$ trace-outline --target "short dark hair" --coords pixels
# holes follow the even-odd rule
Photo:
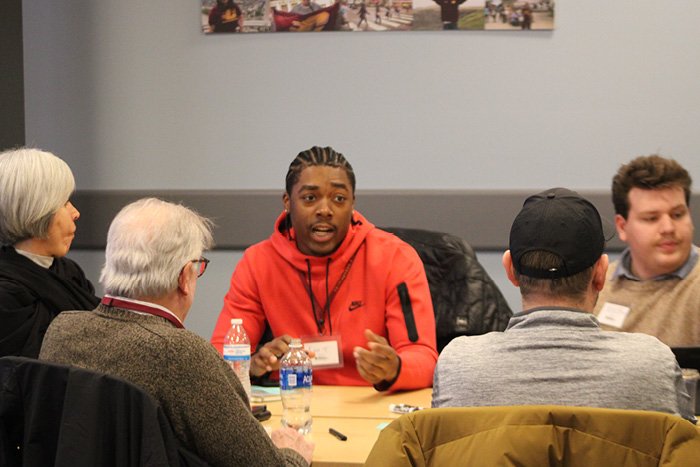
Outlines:
[[[591,266],[576,274],[566,277],[551,279],[536,278],[515,272],[515,277],[518,279],[521,296],[526,297],[531,294],[543,294],[555,297],[561,297],[579,300],[584,298],[588,287],[591,281],[594,266]],[[563,262],[559,256],[549,252],[540,250],[524,253],[521,258],[521,265],[535,269],[545,270],[551,268],[562,268]]]
[[[335,167],[344,169],[350,181],[353,195],[354,194],[356,185],[355,175],[352,167],[342,154],[336,151],[331,147],[323,147],[315,146],[307,150],[300,152],[290,164],[286,177],[286,193],[290,196],[294,185],[298,182],[301,172],[306,168],[312,166],[322,166]]]
[[[674,187],[681,187],[685,194],[686,204],[690,205],[690,197],[692,180],[686,169],[673,159],[668,159],[658,155],[651,155],[638,157],[620,167],[612,182],[612,197],[615,213],[627,219],[629,211],[629,191],[633,188],[637,188],[650,190]]]

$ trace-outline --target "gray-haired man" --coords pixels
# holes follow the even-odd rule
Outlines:
[[[151,198],[137,201],[122,209],[110,225],[106,250],[106,262],[100,278],[107,294],[94,312],[64,312],[55,319],[47,332],[39,358],[58,363],[73,365],[118,376],[141,387],[160,401],[181,443],[212,465],[308,465],[314,447],[291,429],[272,432],[272,442],[250,411],[247,398],[239,381],[214,348],[204,338],[184,329],[183,322],[193,302],[198,279],[204,272],[208,262],[201,254],[212,245],[210,222],[183,206]]]

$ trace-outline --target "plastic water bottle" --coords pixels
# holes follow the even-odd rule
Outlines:
[[[297,338],[291,341],[289,350],[282,358],[280,364],[280,390],[283,407],[282,424],[295,429],[303,434],[310,433],[312,422],[310,409],[312,386],[312,366],[310,358],[302,348],[301,340]]]
[[[251,399],[250,366],[250,360],[251,356],[250,347],[250,342],[246,332],[242,324],[242,319],[235,318],[231,320],[231,327],[224,339],[223,353],[224,359],[232,369],[240,381],[248,397],[249,403]]]

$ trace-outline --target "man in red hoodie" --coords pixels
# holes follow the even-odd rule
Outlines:
[[[268,239],[248,248],[232,275],[230,287],[212,337],[212,342],[220,352],[232,318],[241,318],[254,349],[268,326],[274,338],[256,351],[251,360],[251,375],[258,376],[279,369],[279,359],[286,351],[292,336],[301,338],[306,348],[315,352],[314,383],[334,385],[373,385],[378,391],[431,387],[437,355],[433,306],[423,265],[413,248],[393,235],[377,228],[355,210],[355,176],[352,168],[343,155],[330,148],[314,147],[300,153],[290,165],[286,178],[286,190],[283,196],[284,211],[277,219],[274,232]]]

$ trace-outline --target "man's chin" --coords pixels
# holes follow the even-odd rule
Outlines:
[[[683,255],[665,255],[661,257],[657,257],[655,276],[667,274],[670,274],[682,267],[688,258],[687,256],[683,257]]]
[[[311,255],[313,256],[320,257],[327,256],[332,253],[335,249],[316,249],[316,248],[311,250]]]
[[[331,254],[337,249],[339,245],[331,241],[326,242],[316,243],[308,248],[310,249],[311,255],[316,256],[326,256]]]

